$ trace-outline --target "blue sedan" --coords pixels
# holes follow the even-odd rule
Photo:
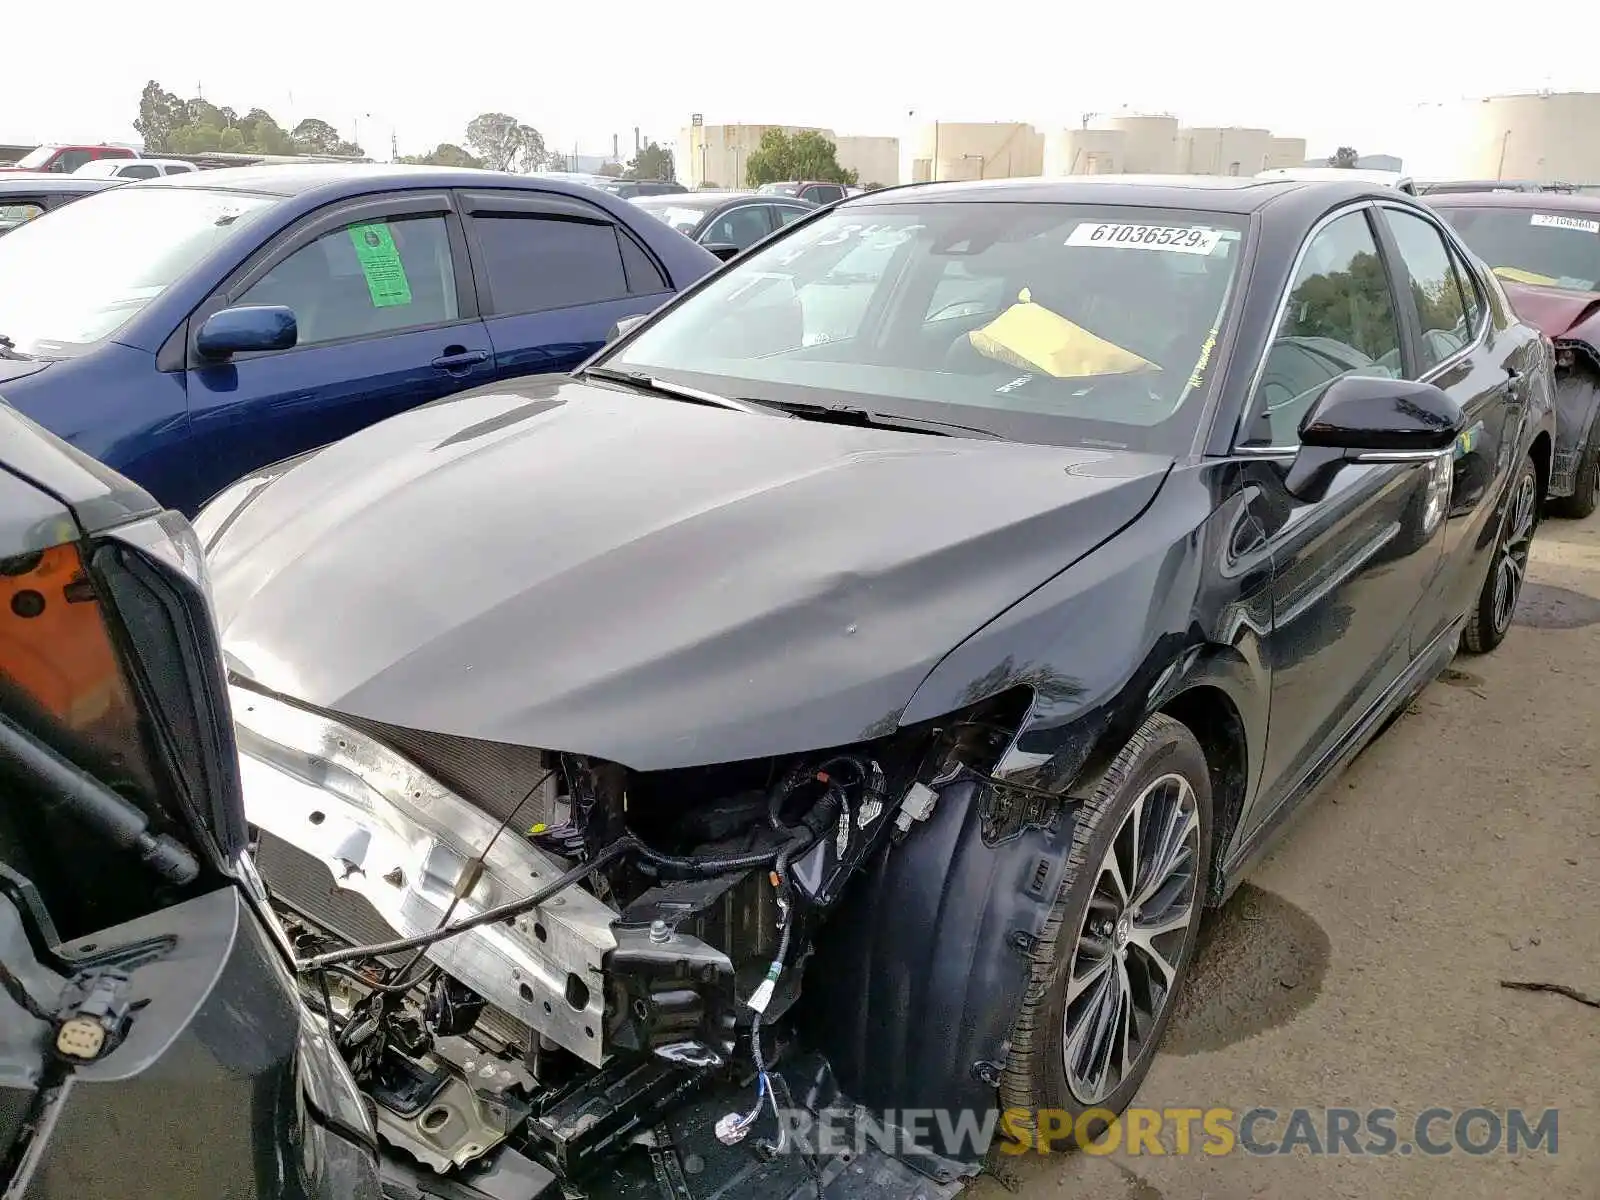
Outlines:
[[[719,264],[714,256],[626,201],[568,182],[479,171],[363,164],[259,167],[210,171],[118,187],[80,201],[0,239],[0,392],[12,405],[85,452],[129,476],[171,507],[193,514],[206,499],[251,470],[331,442],[418,404],[505,377],[569,370],[601,347],[617,320],[653,309]]]

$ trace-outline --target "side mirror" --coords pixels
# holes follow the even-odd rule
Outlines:
[[[723,243],[704,243],[704,248],[708,250],[723,262],[727,262],[741,253],[741,249],[735,245]]]
[[[196,346],[200,354],[209,359],[224,359],[236,353],[290,349],[297,344],[298,335],[297,322],[294,312],[286,306],[240,306],[217,311],[205,321],[196,339]]]
[[[1344,376],[1333,381],[1311,407],[1299,426],[1300,448],[1284,482],[1288,492],[1303,500],[1314,501],[1325,495],[1334,475],[1347,462],[1425,462],[1450,448],[1466,426],[1465,414],[1446,392],[1431,384],[1378,377]]]
[[[620,340],[647,319],[648,314],[635,314],[620,319],[614,324],[607,340],[607,344]]]

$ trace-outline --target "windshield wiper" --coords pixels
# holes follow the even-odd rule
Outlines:
[[[932,419],[873,412],[863,408],[845,405],[833,406],[794,401],[762,400],[755,403],[787,413],[796,418],[813,421],[925,434],[935,436],[950,436],[968,434],[991,440],[1003,440],[1001,435],[986,429]]]
[[[622,384],[646,392],[695,403],[749,413],[761,413],[761,408],[747,402],[661,380],[640,372],[627,371],[600,366],[585,369],[580,375]]]
[[[13,340],[4,334],[0,334],[0,358],[27,361],[31,357],[15,350],[15,344]]]

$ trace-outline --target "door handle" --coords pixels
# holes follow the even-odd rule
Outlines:
[[[431,364],[434,368],[448,372],[463,371],[485,362],[489,359],[489,352],[481,350],[468,351],[460,347],[447,347],[445,354],[432,360]]]

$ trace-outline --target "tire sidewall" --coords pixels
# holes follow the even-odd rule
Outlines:
[[[1531,475],[1535,492],[1533,529],[1530,533],[1530,547],[1539,525],[1538,475],[1536,466],[1531,458],[1524,458],[1511,484],[1485,579],[1470,619],[1472,636],[1467,639],[1466,648],[1473,653],[1487,653],[1498,647],[1509,631],[1526,582],[1524,578],[1505,629],[1498,629],[1495,624],[1494,594],[1501,558],[1506,551],[1506,540],[1514,513],[1517,495]]]
[[[1039,1050],[1033,1092],[1043,1107],[1067,1110],[1075,1119],[1086,1111],[1104,1109],[1119,1115],[1132,1100],[1147,1073],[1181,993],[1194,952],[1207,891],[1211,851],[1211,783],[1203,751],[1188,729],[1170,720],[1137,753],[1111,794],[1104,797],[1094,815],[1082,815],[1096,824],[1087,844],[1085,857],[1067,891],[1065,915],[1057,941],[1055,961],[1037,1036]],[[1167,773],[1181,773],[1194,791],[1199,820],[1198,855],[1201,868],[1196,884],[1194,912],[1178,959],[1173,991],[1155,1025],[1150,1048],[1132,1075],[1099,1103],[1083,1105],[1068,1087],[1062,1057],[1066,987],[1076,942],[1104,855],[1137,797],[1156,779]]]

